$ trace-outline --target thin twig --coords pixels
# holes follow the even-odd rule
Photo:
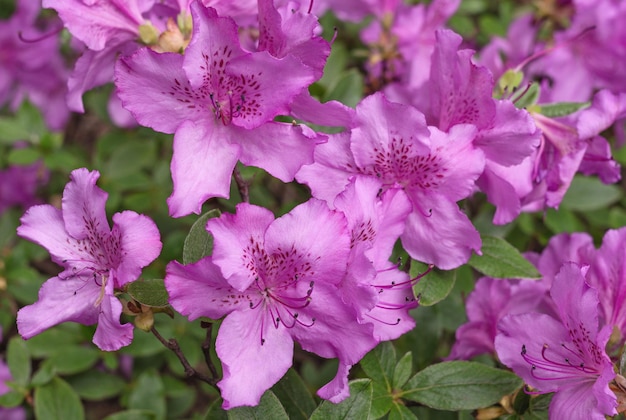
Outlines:
[[[248,203],[250,202],[249,191],[249,183],[245,180],[243,178],[237,167],[235,167],[233,173],[234,178],[237,184],[238,188],[242,201]]]
[[[201,327],[206,329],[206,337],[201,346],[204,355],[205,361],[213,377],[217,379],[218,375],[217,370],[211,358],[210,353],[211,346],[212,340],[212,329],[213,323],[201,321]]]
[[[161,335],[154,326],[151,329],[151,331],[160,342],[166,347],[174,352],[183,366],[185,371],[185,374],[189,377],[194,377],[207,383],[210,385],[215,386],[217,382],[217,380],[197,371],[191,366],[180,348],[179,344],[176,339],[165,340]]]

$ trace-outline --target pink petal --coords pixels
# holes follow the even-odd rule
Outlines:
[[[221,270],[228,283],[238,290],[245,291],[255,280],[259,274],[258,270],[264,265],[264,260],[268,257],[265,242],[265,233],[268,227],[274,220],[274,216],[268,209],[244,203],[239,203],[236,215],[224,214],[219,218],[208,219],[207,229],[214,237],[214,245],[212,260]]]
[[[132,342],[134,329],[132,324],[120,324],[120,318],[122,311],[122,304],[115,296],[106,294],[99,305],[99,309],[98,325],[92,341],[102,350],[107,351],[115,351],[123,347],[128,345]]]
[[[108,237],[110,233],[110,229],[105,211],[105,207],[108,194],[104,191],[95,185],[100,175],[98,171],[89,171],[85,168],[73,170],[70,176],[70,181],[66,186],[63,193],[62,205],[65,228],[70,236],[78,240],[87,239],[94,243],[98,243],[97,238],[103,238]]]
[[[184,266],[174,260],[168,264],[165,279],[165,285],[169,294],[169,302],[178,312],[193,320],[203,316],[213,319],[219,319],[235,310],[244,310],[249,309],[249,300],[246,294],[236,291],[226,282],[218,266],[213,263],[210,258],[203,258],[198,262]]]
[[[275,328],[270,315],[260,308],[234,312],[227,316],[221,325],[216,342],[216,349],[223,366],[223,379],[218,383],[224,403],[222,408],[226,409],[246,405],[257,405],[264,392],[275,384],[287,371],[292,364],[293,352],[293,342],[286,328],[279,324],[279,328]]]
[[[481,240],[479,234],[465,214],[458,208],[457,204],[439,196],[429,196],[428,201],[418,199],[417,202],[422,206],[421,210],[415,210],[409,215],[404,233],[401,238],[404,247],[411,257],[417,260],[434,265],[445,270],[453,269],[467,262],[471,256],[472,250],[479,251],[481,247]]]
[[[231,175],[237,161],[239,153],[239,147],[229,143],[229,131],[221,125],[209,125],[209,120],[196,124],[190,121],[184,122],[177,130],[174,139],[174,148],[171,169],[174,187],[172,195],[167,200],[171,217],[179,217],[192,213],[200,213],[203,202],[212,197],[221,197],[228,198],[230,191],[230,185]]]
[[[17,325],[19,333],[24,339],[28,339],[58,324],[69,321],[89,325],[95,324],[98,320],[100,310],[94,304],[101,291],[101,287],[96,284],[92,277],[84,277],[74,276],[63,280],[57,276],[46,281],[40,289],[38,301],[19,310],[17,316]]]
[[[240,159],[243,164],[262,168],[275,177],[285,182],[289,182],[293,180],[296,173],[303,165],[312,163],[316,141],[304,135],[301,128],[295,125],[275,122],[268,122],[251,131],[233,126],[231,128],[233,132],[232,137],[241,149]]]
[[[120,252],[123,258],[119,266],[115,269],[116,275],[116,282],[115,287],[121,287],[128,283],[136,280],[141,275],[141,269],[149,264],[157,258],[160,253],[162,246],[159,230],[156,225],[149,217],[138,214],[132,211],[124,211],[113,216],[114,227],[113,228],[113,235],[119,235],[120,241],[119,246]]]
[[[287,214],[277,219],[268,227],[265,237],[265,248],[269,254],[282,252],[294,249],[298,257],[307,261],[308,268],[306,269],[307,281],[318,281],[336,284],[340,282],[345,274],[350,247],[350,234],[347,228],[347,223],[344,214],[330,210],[325,202],[316,199],[312,199],[295,208]]]
[[[147,48],[142,48],[131,56],[119,58],[115,68],[115,82],[120,100],[125,108],[130,111],[140,124],[165,133],[174,133],[182,123],[189,120],[196,121],[213,118],[206,106],[207,100],[202,92],[196,92],[190,85],[182,68],[183,58],[180,54],[170,53],[159,54]]]

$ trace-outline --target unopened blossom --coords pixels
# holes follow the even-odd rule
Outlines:
[[[63,194],[61,210],[50,205],[33,206],[25,213],[17,230],[18,235],[45,247],[50,253],[52,260],[64,269],[59,274],[45,282],[39,292],[38,301],[19,310],[17,317],[18,330],[23,339],[28,339],[59,323],[70,321],[87,325],[98,324],[93,341],[102,350],[113,351],[131,343],[133,334],[132,324],[120,324],[122,305],[115,295],[116,291],[139,277],[142,268],[152,262],[159,254],[162,246],[158,229],[151,219],[129,210],[113,215],[114,227],[110,229],[105,212],[105,204],[108,194],[95,185],[100,173],[82,168],[73,171]]]
[[[174,133],[174,151],[171,166],[174,190],[168,201],[171,216],[179,217],[193,212],[199,213],[203,202],[210,197],[229,197],[231,175],[237,160],[247,165],[259,166],[283,181],[290,181],[301,166],[312,161],[315,141],[304,135],[301,128],[292,124],[273,122],[275,116],[289,113],[288,104],[314,80],[313,70],[291,55],[278,60],[265,51],[250,53],[240,47],[236,23],[229,17],[219,17],[215,11],[195,1],[191,6],[194,25],[192,39],[183,56],[175,53],[156,53],[146,48],[120,60],[116,68],[116,83],[122,103],[135,117],[139,123],[165,133]]]
[[[372,177],[380,180],[382,191],[397,190],[406,195],[411,203],[412,209],[406,219],[405,229],[401,239],[404,247],[412,258],[446,269],[454,268],[466,262],[473,250],[479,250],[481,245],[480,236],[467,217],[458,207],[456,202],[466,197],[473,191],[476,180],[483,170],[485,162],[483,153],[472,145],[477,131],[474,126],[463,124],[454,125],[447,134],[436,128],[427,126],[423,115],[413,107],[390,102],[382,94],[378,93],[365,98],[357,107],[357,126],[350,132],[332,136],[328,143],[318,146],[315,152],[315,163],[303,167],[296,178],[311,188],[313,196],[332,202],[347,186],[351,177]]]
[[[372,335],[372,326],[358,323],[355,312],[342,302],[338,288],[346,273],[350,251],[350,235],[343,214],[329,209],[324,202],[312,199],[276,220],[269,210],[244,203],[238,204],[236,215],[226,214],[208,221],[207,228],[214,237],[214,254],[186,267],[174,261],[168,265],[165,281],[172,305],[176,310],[192,319],[204,316],[215,319],[224,317],[216,340],[216,349],[223,366],[223,379],[218,383],[225,408],[258,404],[263,393],[277,382],[287,371],[292,364],[294,340],[304,349],[326,358],[338,358],[341,366],[350,366],[357,363],[378,341]],[[342,386],[348,373],[341,367],[336,377],[322,397],[330,399],[348,389]],[[340,400],[348,395],[341,394]]]
[[[573,263],[566,263],[554,280],[551,290],[551,297],[558,311],[558,317],[536,313],[510,315],[502,319],[498,325],[499,332],[494,343],[499,359],[539,393],[555,393],[550,404],[549,413],[551,419],[561,419],[586,420],[591,419],[604,420],[606,415],[615,415],[617,404],[615,394],[608,388],[615,375],[613,364],[604,350],[612,331],[610,326],[599,327],[598,298],[599,291],[589,286],[585,280],[586,268]]]

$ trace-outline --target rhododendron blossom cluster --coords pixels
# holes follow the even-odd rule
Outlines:
[[[143,353],[134,328],[152,333],[181,363],[187,376],[211,384],[220,395],[206,416],[247,405],[280,419],[300,409],[295,393],[314,389],[323,401],[312,417],[348,417],[354,403],[358,418],[414,418],[421,410],[478,410],[479,418],[536,415],[539,396],[551,394],[550,419],[601,419],[626,411],[626,381],[622,350],[626,340],[625,211],[602,208],[625,200],[618,184],[625,153],[612,154],[626,139],[626,70],[625,1],[545,1],[508,13],[508,36],[470,39],[454,31],[450,19],[465,11],[460,0],[439,0],[416,4],[399,0],[301,1],[263,0],[42,0],[43,16],[36,2],[20,0],[0,35],[0,101],[13,111],[32,113],[14,126],[0,119],[0,141],[11,146],[0,172],[0,214],[20,205],[24,210],[15,234],[48,250],[50,260],[32,265],[47,275],[36,300],[15,307],[17,333],[26,341],[68,321],[94,327],[92,341],[100,350],[152,357],[146,378],[136,379],[111,358],[90,364],[104,376],[124,371],[138,389],[154,384],[159,361],[150,348]],[[1,401],[29,401],[32,387],[48,386],[56,370],[31,377],[13,368],[3,374],[15,393]],[[112,142],[94,146],[82,161],[60,151],[94,132]],[[309,386],[283,383],[323,359],[336,361]],[[443,389],[466,382],[475,397],[453,399]],[[433,354],[407,353],[396,362],[393,341]],[[207,333],[200,347],[183,340],[198,325]],[[66,184],[62,193],[39,194],[49,181]],[[606,232],[598,248],[598,233],[574,232],[595,223]],[[174,319],[165,339],[157,328],[165,314]],[[180,412],[161,410],[154,418],[184,417],[193,404]],[[595,188],[615,196],[594,207]],[[130,410],[146,409],[135,395],[124,402]],[[461,317],[431,310],[457,304]],[[34,123],[30,102],[41,110],[41,123]],[[353,51],[340,42],[345,35],[360,46]],[[469,359],[493,357],[495,368]],[[429,328],[446,328],[456,321],[453,331],[433,333]],[[0,291],[4,289],[4,261],[0,261]],[[578,210],[591,212],[588,219],[575,219]],[[518,234],[514,242],[524,254],[503,239]],[[436,326],[420,324],[420,319],[437,319]],[[573,194],[594,196],[577,202]],[[46,410],[35,403],[35,415]]]

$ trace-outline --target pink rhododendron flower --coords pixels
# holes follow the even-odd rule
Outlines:
[[[191,5],[194,24],[192,39],[183,56],[173,53],[156,53],[146,48],[120,60],[116,68],[116,83],[122,103],[135,116],[139,123],[161,132],[174,133],[174,153],[171,166],[175,191],[168,200],[171,215],[178,217],[194,212],[199,213],[203,202],[210,197],[228,197],[230,189],[230,177],[237,160],[247,165],[259,166],[283,181],[290,181],[301,166],[312,161],[315,142],[304,135],[298,126],[272,121],[276,115],[289,113],[288,103],[314,80],[314,71],[291,55],[278,60],[266,52],[247,53],[240,47],[236,25],[232,19],[218,16],[215,11],[196,2]]]
[[[456,202],[468,196],[473,190],[475,181],[484,169],[484,154],[472,145],[477,131],[474,126],[461,124],[452,127],[447,134],[434,127],[427,127],[424,116],[412,107],[387,101],[382,94],[378,93],[364,99],[357,107],[357,126],[349,133],[343,133],[332,137],[328,143],[318,146],[315,152],[315,163],[302,168],[297,177],[299,181],[308,184],[314,196],[332,202],[346,187],[351,177],[372,177],[381,180],[382,191],[397,190],[406,195],[411,203],[412,209],[406,220],[405,230],[401,238],[404,247],[412,258],[446,269],[457,267],[468,260],[472,250],[479,250],[481,245],[480,236],[467,217],[458,207]]]
[[[131,211],[116,213],[113,217],[114,226],[111,230],[105,214],[107,194],[95,185],[100,173],[96,171],[91,172],[83,168],[73,171],[63,194],[62,210],[49,205],[33,206],[25,213],[17,230],[18,235],[41,245],[50,251],[52,260],[63,267],[63,272],[45,282],[40,290],[38,301],[19,310],[17,317],[18,332],[26,340],[59,323],[71,321],[87,325],[98,323],[93,342],[103,350],[114,351],[132,342],[133,328],[131,324],[120,324],[122,305],[115,295],[115,291],[138,278],[142,268],[154,260],[159,254],[162,246],[158,229],[151,219]]]
[[[18,0],[16,4],[16,10],[9,20],[0,20],[0,107],[8,104],[12,111],[17,111],[24,100],[30,101],[40,109],[48,126],[56,131],[63,128],[69,117],[69,110],[65,104],[66,84],[68,73],[59,51],[60,44],[59,37],[46,35],[46,31],[54,31],[50,21],[42,22],[36,20],[41,9],[40,4],[37,0]]]
[[[611,361],[604,349],[611,333],[611,326],[598,327],[598,291],[587,284],[585,280],[586,269],[574,263],[566,263],[554,280],[551,290],[551,296],[558,311],[558,317],[535,313],[508,316],[502,319],[498,325],[499,332],[495,341],[496,350],[501,362],[508,366],[528,384],[542,393],[555,392],[549,408],[550,418],[557,419],[603,420],[606,415],[615,415],[617,404],[615,395],[608,386],[616,375]]]
[[[306,350],[327,358],[339,357],[341,367],[336,378],[323,394],[324,398],[347,397],[346,368],[356,363],[378,342],[372,335],[372,326],[357,323],[355,312],[342,302],[338,288],[346,273],[350,249],[350,235],[343,214],[329,209],[326,203],[313,199],[276,220],[269,210],[244,203],[238,204],[236,215],[224,214],[218,219],[210,219],[206,226],[214,237],[213,255],[186,266],[173,262],[168,266],[165,281],[172,305],[176,310],[192,319],[203,316],[215,319],[224,317],[216,342],[217,353],[222,363],[224,374],[218,385],[226,408],[258,404],[262,394],[279,380],[292,364],[294,340]]]
[[[607,140],[599,134],[612,125],[615,120],[626,116],[626,94],[615,95],[607,91],[600,91],[595,95],[591,106],[566,117],[556,118],[549,118],[537,113],[532,114],[541,132],[541,145],[533,157],[534,167],[532,175],[533,189],[523,200],[524,210],[531,211],[543,209],[547,207],[557,208],[575,176],[579,171],[587,175],[598,175],[604,183],[615,183],[621,178],[620,167],[612,158]]]
[[[7,208],[14,206],[20,206],[26,209],[40,201],[37,197],[37,189],[46,183],[49,175],[48,171],[40,161],[33,164],[24,166],[16,165],[10,165],[8,168],[0,170],[0,214],[4,212]]]
[[[536,311],[541,303],[546,297],[547,288],[541,280],[525,280],[495,279],[484,276],[477,281],[474,289],[467,299],[466,308],[468,322],[460,326],[455,333],[456,340],[447,359],[469,359],[482,354],[495,354],[495,347],[494,342],[497,332],[497,324],[504,316]]]

